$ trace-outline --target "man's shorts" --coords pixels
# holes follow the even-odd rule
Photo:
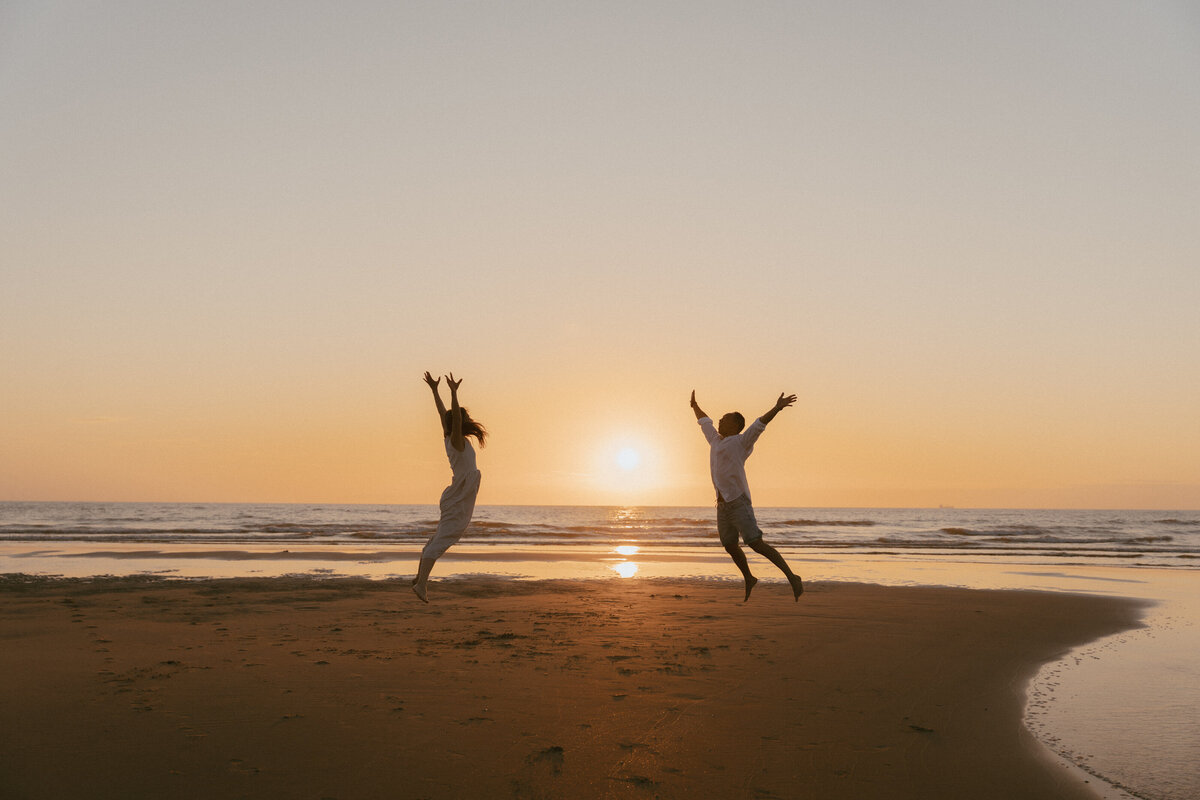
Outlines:
[[[734,500],[722,502],[718,501],[717,510],[717,522],[718,532],[722,545],[729,547],[737,544],[739,535],[749,545],[761,539],[763,534],[757,523],[752,506],[748,498],[744,495]]]

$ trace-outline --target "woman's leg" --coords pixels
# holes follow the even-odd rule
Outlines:
[[[424,602],[428,602],[427,595],[427,582],[433,566],[436,562],[436,558],[422,557],[419,563],[418,573],[412,584],[412,588],[417,597]]]
[[[423,549],[419,563],[417,574],[412,583],[412,588],[417,597],[427,603],[427,585],[428,579],[435,563],[460,536],[461,532],[456,535],[456,526],[450,525],[446,515],[443,515],[435,532],[428,541]]]
[[[472,475],[468,476],[463,483],[455,483],[445,489],[440,500],[440,516],[437,528],[423,549],[417,575],[412,584],[413,590],[422,601],[427,602],[427,582],[434,563],[462,537],[472,518],[481,475],[477,471]]]

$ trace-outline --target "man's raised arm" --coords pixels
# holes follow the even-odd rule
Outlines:
[[[699,406],[696,400],[695,391],[692,389],[690,405],[694,412],[697,419],[698,420],[708,416]]]
[[[764,425],[769,424],[781,410],[794,404],[797,398],[794,394],[787,396],[781,393],[774,406],[767,412],[759,417]]]

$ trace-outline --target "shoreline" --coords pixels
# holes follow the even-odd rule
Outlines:
[[[0,540],[0,574],[17,573],[71,577],[154,574],[217,579],[247,576],[282,577],[303,574],[392,579],[414,574],[421,549],[420,544],[381,546],[296,543],[227,544],[203,543],[29,542]],[[720,546],[675,546],[623,544],[480,545],[459,543],[441,558],[434,574],[448,576],[482,573],[533,579],[610,577],[615,570],[623,577],[716,578],[738,574]],[[903,574],[917,575],[931,566],[949,576],[955,568],[972,577],[994,570],[1007,570],[1011,575],[1036,574],[1016,570],[1056,568],[1068,582],[1036,588],[1076,592],[1070,576],[1082,574],[1159,573],[1195,574],[1197,567],[1089,560],[1073,557],[922,552],[827,550],[778,545],[777,549],[806,574],[815,573],[822,579],[891,583]],[[1017,582],[977,587],[974,583],[942,578],[935,585],[968,586],[972,588],[1028,588]],[[891,565],[859,579],[856,567],[864,565]],[[762,574],[769,576],[775,568],[759,560]],[[634,572],[614,569],[617,564],[638,565]],[[1141,580],[1116,578],[1116,582],[1135,583]]]
[[[405,581],[307,577],[168,580],[143,577],[93,579],[11,578],[1,583],[4,705],[14,714],[0,747],[9,791],[47,797],[59,794],[209,796],[249,792],[259,796],[532,796],[681,797],[705,791],[709,796],[1096,797],[1095,786],[1056,764],[1023,723],[1026,687],[1041,666],[1090,641],[1140,625],[1145,603],[1113,597],[814,581],[798,605],[780,585],[764,581],[745,605],[728,581],[674,578],[522,580],[474,576],[434,580],[429,607],[414,600]],[[62,764],[63,747],[80,756],[79,765]]]

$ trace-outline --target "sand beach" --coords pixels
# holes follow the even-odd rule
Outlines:
[[[1095,783],[1055,763],[1022,724],[1025,686],[1039,666],[1090,640],[1137,626],[1145,604],[1127,599],[1054,593],[813,582],[799,604],[782,585],[763,581],[747,605],[730,582],[705,580],[518,580],[473,576],[434,581],[428,607],[414,599],[405,581],[298,577],[170,581],[141,577],[63,579],[11,576],[0,587],[0,797],[562,798],[1090,798]]]

